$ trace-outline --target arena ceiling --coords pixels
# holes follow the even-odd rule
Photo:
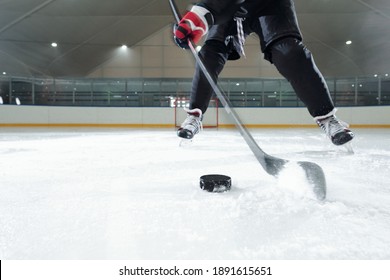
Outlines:
[[[167,0],[6,0],[0,0],[0,73],[5,72],[10,74],[29,73],[35,76],[85,76],[98,66],[110,59],[111,49],[124,44],[132,47],[148,37],[165,28],[174,21]],[[301,29],[304,35],[305,42],[314,53],[324,72],[328,75],[336,74],[345,76],[390,73],[390,7],[389,0],[295,0]],[[183,0],[175,0],[183,11],[191,1]],[[57,42],[58,48],[51,47],[51,42]],[[353,44],[347,45],[346,40],[351,40]]]

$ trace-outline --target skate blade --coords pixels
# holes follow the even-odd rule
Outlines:
[[[192,145],[193,141],[193,139],[181,139],[179,143],[179,146],[182,147],[188,147]]]
[[[348,154],[354,154],[354,152],[353,147],[351,142],[353,141],[349,141],[349,142],[341,146],[347,151]]]

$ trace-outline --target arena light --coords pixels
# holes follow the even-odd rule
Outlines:
[[[52,41],[51,46],[55,48],[56,47],[59,45],[55,42],[53,42]]]
[[[352,43],[352,41],[351,40],[347,40],[345,44],[347,45],[351,45]]]

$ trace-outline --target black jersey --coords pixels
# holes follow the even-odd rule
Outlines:
[[[258,14],[267,7],[270,3],[274,2],[278,2],[280,0],[206,0],[198,3],[198,5],[204,6],[206,8],[214,15],[215,24],[220,24],[225,22],[229,20],[234,16],[245,17],[252,17]]]

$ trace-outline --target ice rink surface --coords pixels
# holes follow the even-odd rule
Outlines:
[[[356,136],[353,142],[354,155],[342,148],[333,146],[319,129],[272,129],[250,130],[260,147],[271,155],[293,161],[311,161],[320,165],[325,172],[328,189],[327,199],[323,202],[316,201],[300,169],[292,164],[277,179],[266,174],[236,130],[204,130],[190,146],[180,147],[174,130],[90,129],[0,128],[0,259],[138,259],[142,260],[161,259],[171,260],[240,259],[244,260],[263,259],[285,260],[390,259],[390,129],[354,129]],[[199,189],[199,176],[213,173],[229,175],[233,183],[231,191],[224,193],[209,193]]]

